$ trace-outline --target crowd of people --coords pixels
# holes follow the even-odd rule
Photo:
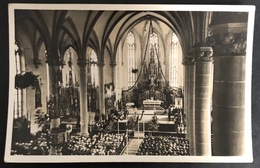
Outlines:
[[[116,155],[120,154],[126,144],[126,140],[125,139],[126,137],[124,133],[122,134],[104,133],[101,133],[94,135],[91,137],[77,136],[70,138],[72,139],[62,147],[61,151],[62,155]]]
[[[178,137],[170,136],[146,136],[141,143],[137,152],[137,155],[162,155],[169,156],[167,155],[174,156],[188,156],[189,154],[189,143],[187,139]]]
[[[112,127],[119,118],[118,117],[123,115],[118,115],[115,111],[111,110],[109,117],[109,122],[97,122],[93,127],[93,129],[88,137],[80,135],[71,134],[67,140],[56,146],[58,156],[59,155],[120,155],[122,151],[126,145],[126,133],[119,134],[115,133],[107,133],[115,128]],[[145,136],[145,137],[138,150],[137,155],[172,155],[176,156],[181,155],[189,155],[189,143],[187,139],[170,136],[150,136],[153,134]],[[38,134],[31,138],[31,140],[27,142],[17,142],[12,144],[11,155],[50,155],[50,146],[52,142],[50,138],[51,136],[46,133],[40,132]],[[182,109],[179,109],[171,107],[168,115],[173,116],[174,123],[175,127],[175,132],[182,134],[186,134],[186,127],[183,121],[184,121],[183,113]],[[149,121],[148,124],[149,127],[148,130],[153,131],[158,131],[158,125],[159,127],[158,119],[156,115],[154,115],[153,118],[154,123]],[[133,120],[135,124],[138,119],[136,120]],[[130,120],[128,118],[128,123]],[[111,124],[111,128],[109,127]]]
[[[180,123],[182,124],[177,124],[177,128],[176,129],[177,133],[183,133],[181,134],[187,133],[186,126],[185,128],[184,124]]]
[[[69,141],[63,144],[56,147],[58,155],[119,155],[125,147],[126,143],[126,133],[119,134],[109,133],[99,133],[92,136],[87,137],[78,135],[72,136]],[[43,132],[41,134],[34,137],[28,142],[17,142],[12,145],[11,154],[14,155],[50,155],[49,149],[50,149],[47,136]]]
[[[173,106],[170,106],[168,109],[168,119],[170,122],[172,118],[174,120],[172,121],[179,123],[183,122],[184,117],[183,119],[184,112],[182,108],[177,108]]]
[[[39,132],[38,134],[34,135],[30,141],[28,142],[16,142],[13,144],[12,145],[11,151],[11,155],[48,155],[49,153],[48,136],[46,133],[43,133]]]

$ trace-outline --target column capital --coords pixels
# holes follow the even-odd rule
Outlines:
[[[211,25],[209,28],[209,34],[211,35],[215,35],[217,34],[222,35],[228,33],[237,33],[246,32],[247,30],[247,22],[242,22],[240,23],[228,23],[215,25]]]
[[[214,56],[224,56],[226,55],[231,56],[246,55],[246,51],[247,31],[247,23],[228,23],[224,24],[216,25],[210,27],[209,35],[207,38],[207,44],[213,48],[214,52]]]
[[[51,57],[47,57],[46,63],[51,66],[63,66],[64,65],[64,61],[57,59],[55,59]],[[35,59],[34,61],[36,61]]]
[[[212,47],[204,46],[200,46],[202,47],[195,47],[193,48],[195,60],[197,62],[212,62],[212,59],[213,51]]]
[[[193,54],[191,54],[185,57],[184,58],[182,62],[183,65],[186,66],[193,65],[195,63],[195,59]]]
[[[36,68],[37,70],[41,64],[41,60],[38,58],[34,58],[33,61],[34,64]]]
[[[208,45],[212,46],[212,47],[214,50],[215,56],[218,55],[216,56],[234,55],[232,56],[241,55],[246,55],[246,50],[247,42],[246,32],[238,33],[228,32],[224,34],[217,34],[207,37],[207,41]]]
[[[88,63],[89,62],[85,59],[78,59],[77,64],[79,67],[86,67],[86,66]]]
[[[109,65],[113,66],[116,66],[118,64],[114,61],[109,63],[111,64]]]
[[[104,67],[105,63],[104,65],[104,62],[98,62],[97,65],[99,67]]]

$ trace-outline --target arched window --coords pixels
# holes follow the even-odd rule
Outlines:
[[[71,87],[75,84],[77,85],[78,83],[76,79],[76,75],[75,71],[76,72],[74,64],[75,60],[74,49],[71,47],[70,47],[66,50],[64,60],[66,63],[67,64],[62,67],[62,68],[63,81],[66,81],[65,85],[65,86],[69,86]],[[65,79],[66,76],[66,80]]]
[[[158,62],[158,50],[159,46],[158,41],[158,36],[154,31],[151,35],[150,33],[149,44],[149,52],[150,50],[149,54],[153,53],[152,52],[152,50],[154,54],[153,54],[155,63],[157,64]]]
[[[98,61],[97,56],[94,50],[92,49],[91,48],[90,59],[90,64],[91,78],[91,82],[92,86],[98,86],[99,84],[99,79],[98,68],[97,63]]]
[[[136,80],[137,73],[136,69],[136,65],[135,48],[135,38],[133,33],[131,31],[127,36],[128,53],[128,87],[129,87],[133,86]]]
[[[21,89],[18,87],[14,88],[16,89],[14,103],[14,118],[22,117],[23,113],[22,102],[23,100],[22,89]],[[16,71],[16,75],[21,75],[22,73],[21,63],[21,59],[19,51],[19,48],[17,43],[15,43],[15,59]]]
[[[179,50],[178,52],[179,46],[179,42],[178,38],[175,33],[172,34],[171,43],[171,55],[169,61],[170,59],[169,69],[170,73],[169,71],[169,80],[170,86],[174,87],[178,87],[178,76],[177,78],[178,72],[178,60]]]

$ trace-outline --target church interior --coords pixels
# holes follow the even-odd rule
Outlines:
[[[10,88],[13,92],[13,121],[11,155],[149,155],[172,156],[242,156],[247,154],[247,138],[248,130],[246,126],[245,91],[245,69],[247,41],[248,12],[209,12],[187,11],[106,11],[84,10],[15,10],[15,39],[13,61],[13,71],[14,87]]]

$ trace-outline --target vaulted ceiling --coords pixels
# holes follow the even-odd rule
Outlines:
[[[168,30],[175,32],[179,39],[183,50],[183,55],[186,56],[191,48],[197,43],[204,43],[207,35],[207,31],[211,16],[211,12],[195,12],[161,11],[93,11],[73,10],[69,11],[65,10],[56,11],[46,10],[15,10],[16,30],[16,40],[19,45],[24,45],[24,47],[30,47],[34,49],[35,58],[42,44],[44,44],[49,56],[53,59],[60,59],[60,58],[69,46],[74,48],[78,55],[79,59],[85,59],[86,55],[86,48],[89,46],[95,50],[101,62],[103,62],[105,50],[109,51],[111,59],[115,59],[115,54],[118,48],[120,41],[125,37],[128,32],[134,28],[144,32],[147,31],[147,26],[152,22],[153,27],[162,34],[166,34]]]

